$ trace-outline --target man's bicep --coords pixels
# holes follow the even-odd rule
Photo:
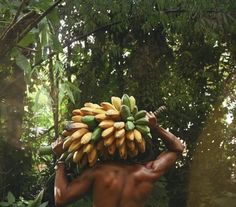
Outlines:
[[[90,172],[86,172],[79,177],[74,180],[70,183],[69,183],[65,189],[65,192],[61,192],[61,196],[60,194],[59,199],[60,199],[62,203],[60,204],[67,204],[79,199],[83,197],[88,191],[91,187],[93,182],[93,178],[91,173]],[[56,188],[55,190],[57,190]]]
[[[151,168],[152,171],[155,175],[158,178],[167,172],[170,167],[174,165],[178,157],[178,153],[170,151],[166,151],[168,152],[164,152],[159,155],[156,160],[152,161],[152,164],[149,166],[146,167]]]

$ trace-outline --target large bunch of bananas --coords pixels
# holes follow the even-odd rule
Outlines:
[[[125,159],[132,158],[145,151],[145,139],[151,138],[150,129],[148,125],[149,123],[146,117],[146,111],[142,110],[138,111],[135,98],[126,94],[121,97],[123,98],[115,97],[111,97],[111,103],[107,102],[102,102],[100,105],[92,103],[85,103],[83,108],[73,110],[72,121],[67,123],[65,129],[62,133],[64,137],[63,147],[66,152],[62,155],[61,159],[72,160],[76,163],[79,164],[86,162],[92,167],[99,159],[104,160],[114,157],[115,155],[119,155],[121,159]]]

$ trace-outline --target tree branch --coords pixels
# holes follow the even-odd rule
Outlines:
[[[21,12],[27,3],[29,3],[30,0],[22,0],[22,2],[17,11],[15,15],[12,23],[14,24],[19,16]]]
[[[37,18],[33,21],[31,25],[29,25],[29,27],[24,30],[24,31],[19,38],[21,39],[29,32],[30,32],[33,27],[34,27],[45,17],[60,3],[63,1],[61,0],[56,1],[52,6],[51,6],[42,14]]]
[[[35,52],[36,54],[37,50],[27,47],[19,46],[21,45],[17,45],[15,46],[24,50],[28,50],[32,52]]]
[[[8,28],[5,28],[0,37],[6,36],[5,35],[16,22],[18,17],[24,6],[26,2],[27,1],[29,0],[23,0],[16,13],[13,19],[7,27]]]
[[[28,32],[29,32],[46,16],[60,3],[62,2],[62,0],[58,0],[51,6],[42,14],[40,15],[34,11],[32,11],[28,13],[20,19],[14,24],[10,26],[8,26],[7,31],[3,33],[0,37],[0,58],[2,58],[9,54],[13,47],[15,47],[18,42],[23,39]]]
[[[118,22],[114,22],[100,27],[88,33],[77,37],[70,41],[65,45],[62,47],[66,47],[69,46],[73,43],[89,36],[90,35],[91,35],[99,31],[104,30],[107,28],[121,23],[121,21],[116,21]]]

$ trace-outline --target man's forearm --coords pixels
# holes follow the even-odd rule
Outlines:
[[[66,178],[65,168],[64,164],[57,164],[56,167],[55,184],[54,191],[54,195],[56,206],[60,206],[64,203],[63,200],[63,196],[66,190],[68,183],[67,176]]]
[[[161,138],[164,143],[168,149],[170,151],[179,152],[177,153],[182,153],[184,149],[184,145],[181,142],[175,135],[170,132],[159,126],[157,126],[151,130],[154,135],[156,135]]]

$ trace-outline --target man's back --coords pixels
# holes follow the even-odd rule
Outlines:
[[[94,177],[93,190],[93,194],[94,206],[99,207],[109,206],[116,207],[140,207],[144,206],[144,203],[151,191],[153,186],[153,180],[151,176],[145,176],[145,170],[149,170],[141,165],[131,165],[121,164],[107,163],[105,164],[100,164],[96,166],[96,167],[92,169],[92,173]]]

